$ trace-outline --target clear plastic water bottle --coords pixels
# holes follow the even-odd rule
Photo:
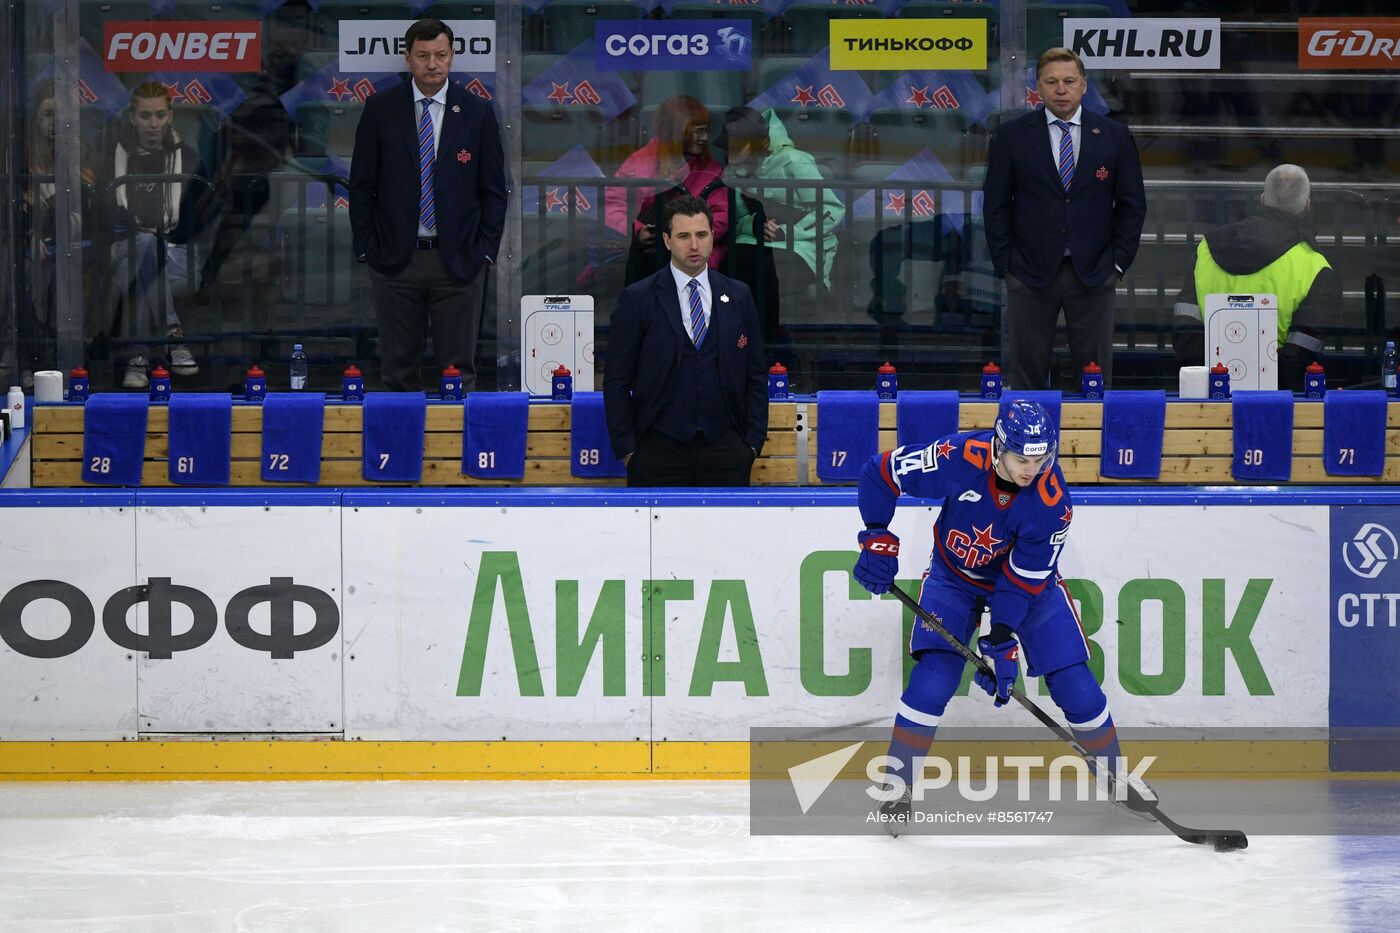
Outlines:
[[[295,391],[303,390],[306,388],[308,372],[308,359],[301,343],[296,343],[290,358],[290,388]]]
[[[1388,395],[1394,397],[1397,393],[1397,357],[1395,341],[1387,341],[1385,347],[1382,359],[1382,386]]]

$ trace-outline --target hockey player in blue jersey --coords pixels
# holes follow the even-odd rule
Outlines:
[[[1029,676],[1042,676],[1080,744],[1093,755],[1115,761],[1121,754],[1106,698],[1087,665],[1089,650],[1067,589],[1056,568],[1073,518],[1072,501],[1056,459],[1057,437],[1054,425],[1040,404],[1022,400],[1009,403],[993,430],[951,434],[923,447],[904,446],[875,456],[864,468],[859,483],[859,509],[866,528],[857,535],[861,550],[853,575],[864,588],[878,595],[890,590],[898,570],[899,540],[888,528],[900,495],[943,500],[934,529],[934,549],[917,602],[964,644],[978,628],[984,605],[990,609],[991,633],[978,639],[978,649],[996,673],[994,679],[979,672],[975,681],[1001,706],[1008,702],[1019,671],[1018,655],[1024,648]],[[945,708],[960,683],[965,661],[939,634],[916,622],[908,649],[915,662],[895,716],[889,755],[901,762],[899,774],[911,788],[913,760],[926,755]],[[908,822],[912,799],[907,788],[904,797],[881,807],[891,832]]]

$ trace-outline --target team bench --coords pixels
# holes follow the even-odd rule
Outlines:
[[[1232,471],[1234,440],[1232,404],[1228,401],[1171,401],[1166,406],[1159,479],[1116,480],[1101,475],[1102,403],[1064,402],[1061,412],[1060,462],[1068,481],[1078,484],[1127,482],[1184,485],[1252,484],[1258,481],[1236,479]],[[518,480],[480,479],[462,474],[463,409],[460,404],[428,404],[424,434],[422,486],[518,486],[623,485],[620,478],[581,478],[574,475],[568,404],[537,402],[529,406],[524,477]],[[755,486],[840,485],[818,478],[820,423],[815,399],[771,402],[767,442],[752,471]],[[1323,403],[1298,400],[1293,409],[1291,483],[1397,483],[1400,479],[1400,401],[1387,405],[1383,471],[1379,477],[1330,475],[1323,463]],[[39,405],[33,410],[32,485],[36,487],[83,487],[84,409],[80,405]],[[375,485],[362,477],[362,408],[355,404],[328,403],[325,409],[319,485],[331,487]],[[288,485],[265,482],[260,476],[262,410],[258,405],[235,404],[232,414],[230,484],[235,486]],[[141,485],[169,487],[167,409],[154,404],[149,408]],[[958,402],[957,419],[959,430],[990,429],[997,413],[997,402],[969,399]],[[892,401],[879,404],[879,449],[896,447],[896,405]]]

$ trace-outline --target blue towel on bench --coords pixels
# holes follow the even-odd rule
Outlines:
[[[858,479],[862,469],[870,458],[879,453],[879,399],[872,390],[852,391],[818,391],[817,396],[817,477],[826,481],[849,481]]]
[[[1349,476],[1380,476],[1384,473],[1388,404],[1385,390],[1339,390],[1326,393],[1324,401],[1324,434],[1323,455],[1326,472],[1330,475]]]
[[[423,452],[426,416],[426,394],[422,392],[375,392],[366,394],[363,409],[363,441],[362,474],[365,480],[393,482],[420,482],[422,477]]]
[[[462,473],[477,478],[519,479],[524,477],[528,426],[529,394],[525,393],[472,392],[466,395],[464,402],[464,427]]]
[[[599,392],[574,392],[571,404],[571,471],[573,476],[583,478],[625,477],[627,473],[624,463],[613,455],[604,407],[603,394]]]
[[[917,444],[925,445],[937,439],[957,432],[959,425],[959,399],[956,391],[909,391],[900,393],[896,405],[897,445],[902,447]]]
[[[83,482],[102,485],[137,486],[141,485],[149,400],[146,395],[101,393],[90,396],[84,411],[84,441],[81,477]]]
[[[227,486],[230,475],[232,394],[227,393],[176,393],[170,400],[168,414],[168,478],[173,483],[184,485]]]
[[[1028,391],[1009,391],[1002,395],[998,410],[999,416],[1005,413],[1010,402],[1018,400],[1032,401],[1040,404],[1047,412],[1058,436],[1060,429],[1062,398],[1062,393],[1058,390],[1032,390]]]
[[[1293,394],[1288,391],[1246,391],[1234,392],[1232,397],[1233,447],[1232,475],[1238,480],[1288,481],[1291,477],[1293,421]]]
[[[1111,478],[1156,479],[1160,476],[1165,423],[1166,393],[1161,390],[1137,391],[1108,390],[1103,395],[1100,475]]]
[[[262,480],[272,482],[318,483],[320,479],[326,393],[298,392],[268,393],[262,405],[262,452],[260,472]]]

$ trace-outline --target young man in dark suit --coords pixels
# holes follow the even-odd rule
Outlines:
[[[712,218],[708,204],[692,195],[672,199],[663,218],[663,243],[671,258],[666,268],[624,289],[612,317],[604,381],[605,407],[613,452],[627,464],[629,486],[748,486],[752,465],[766,438],[768,407],[766,369],[758,315],[748,286],[706,268],[713,247]]]
[[[454,364],[462,371],[463,389],[474,389],[476,377],[474,359],[485,285],[484,268],[495,261],[504,225],[507,202],[504,157],[497,118],[491,105],[448,83],[453,57],[453,33],[437,19],[420,19],[405,34],[405,62],[413,80],[368,98],[357,130],[350,176],[350,214],[356,258],[369,264],[378,324],[382,379],[386,388],[398,391],[422,390],[421,365],[426,337],[431,329],[436,367]]]
[[[992,140],[983,191],[986,235],[996,274],[1007,282],[1007,303],[1002,325],[1002,369],[1006,387],[1027,390],[1046,388],[1050,383],[1050,361],[1059,311],[1064,309],[1071,360],[1077,373],[1091,360],[1102,366],[1105,386],[1111,384],[1115,287],[1135,257],[1145,216],[1145,193],[1137,148],[1127,127],[1081,108],[1086,85],[1083,61],[1067,48],[1051,48],[1037,62],[1037,91],[1046,106],[1002,124]]]

